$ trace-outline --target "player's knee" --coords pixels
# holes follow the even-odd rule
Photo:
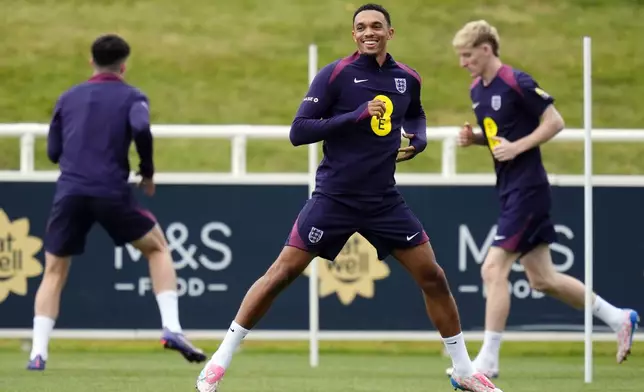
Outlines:
[[[493,282],[497,280],[498,278],[499,273],[499,269],[496,265],[489,263],[484,263],[481,268],[481,276],[483,281],[488,284]]]
[[[65,257],[61,257],[46,253],[46,260],[44,272],[44,276],[65,276],[69,273],[70,262],[69,258]]]
[[[66,283],[70,267],[70,257],[60,257],[47,253],[46,256],[46,261],[43,276],[41,283],[40,290],[45,286],[54,292],[60,292]],[[49,295],[53,293],[50,290]]]
[[[449,288],[444,270],[437,264],[424,270],[417,278],[419,284],[424,293],[430,296],[432,296],[443,293],[449,293]]]
[[[482,266],[481,271],[482,280],[486,284],[493,284],[507,281],[509,273],[509,269],[502,263],[498,262],[495,260],[486,260]]]
[[[163,234],[158,226],[155,226],[151,231],[146,234],[140,239],[133,242],[132,245],[140,251],[143,255],[143,256],[149,260],[151,255],[158,252],[163,252],[167,249],[167,244],[163,235]]]

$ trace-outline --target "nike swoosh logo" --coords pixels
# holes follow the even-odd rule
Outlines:
[[[494,237],[494,240],[502,240],[506,238],[507,237],[500,235],[498,235]]]
[[[415,234],[411,236],[408,236],[406,237],[408,242],[409,241],[411,240],[419,234],[419,232],[415,233]]]
[[[479,106],[479,102],[477,102],[473,104],[472,107],[474,109],[475,109]]]
[[[354,83],[360,83],[368,81],[368,79],[363,79],[359,80],[356,78],[354,78]]]

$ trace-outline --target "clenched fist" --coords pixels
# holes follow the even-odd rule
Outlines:
[[[380,100],[375,99],[368,102],[368,111],[370,116],[375,116],[379,118],[383,116],[385,112],[386,108],[384,102]]]
[[[458,145],[462,147],[466,147],[472,145],[475,140],[475,136],[472,127],[467,121],[463,126],[461,130],[458,135],[457,141]]]

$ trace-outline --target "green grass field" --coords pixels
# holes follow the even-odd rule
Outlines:
[[[350,33],[352,11],[361,3],[336,0],[274,0],[269,3],[252,0],[197,0],[181,3],[169,0],[140,0],[93,2],[77,0],[24,0],[11,2],[11,12],[3,13],[0,34],[6,38],[0,48],[0,122],[47,122],[54,102],[60,92],[88,76],[88,47],[96,36],[105,32],[119,32],[134,46],[128,78],[150,95],[155,123],[224,124],[289,124],[307,86],[307,45],[313,42],[319,45],[320,66],[354,51]],[[390,9],[397,34],[389,47],[395,58],[416,68],[424,77],[423,103],[428,113],[428,125],[460,125],[464,120],[473,121],[468,94],[469,76],[459,68],[450,44],[454,32],[468,20],[486,18],[500,29],[503,60],[536,76],[545,90],[554,95],[569,127],[582,127],[582,63],[581,38],[585,33],[593,36],[594,126],[604,128],[642,128],[642,97],[644,50],[641,41],[642,0],[585,0],[555,1],[491,0],[474,2],[462,0],[391,0],[383,3]],[[159,171],[230,171],[229,142],[221,140],[175,140],[159,140],[155,146]],[[249,172],[306,172],[306,147],[294,148],[286,141],[257,141],[249,143]],[[639,144],[600,144],[595,147],[595,172],[603,174],[644,174],[644,148]],[[550,145],[545,148],[546,167],[553,173],[580,173],[583,166],[582,142]],[[485,149],[470,149],[459,152],[459,172],[491,172],[492,165]],[[423,155],[399,167],[401,171],[436,172],[440,167],[440,146],[433,143]],[[2,139],[0,146],[0,169],[17,169],[19,161],[17,139]],[[49,169],[42,139],[37,146],[37,169]]]
[[[451,391],[450,385],[444,371],[450,360],[441,356],[441,346],[437,343],[393,343],[371,342],[356,343],[322,342],[320,364],[315,370],[309,367],[306,343],[260,342],[248,341],[237,354],[222,386],[222,391],[257,392],[369,391],[374,392]],[[151,342],[53,342],[47,370],[43,373],[31,373],[24,370],[27,353],[22,352],[18,341],[0,341],[0,390],[4,392],[40,391],[45,392],[78,392],[90,390],[96,392],[134,392],[145,391],[166,392],[193,391],[195,379],[202,366],[186,363],[177,354],[161,352],[159,346]],[[640,391],[644,378],[642,357],[634,356],[621,366],[614,362],[614,344],[600,343],[595,344],[594,382],[586,386],[583,381],[583,343],[524,343],[506,342],[503,349],[502,374],[496,385],[506,392],[532,392],[555,391],[578,392],[601,392],[608,391],[631,392]],[[217,342],[198,342],[211,353]],[[478,344],[472,343],[470,347],[478,350]]]

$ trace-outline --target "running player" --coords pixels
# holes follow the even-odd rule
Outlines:
[[[487,292],[484,343],[474,362],[476,369],[491,378],[498,377],[501,338],[509,312],[510,296],[508,289],[508,276],[512,265],[519,257],[532,288],[558,299],[577,309],[584,309],[584,284],[573,277],[557,272],[553,266],[549,246],[557,238],[550,215],[552,202],[549,182],[543,165],[539,146],[549,140],[564,128],[564,121],[553,104],[554,100],[530,75],[502,63],[499,57],[499,37],[496,29],[484,20],[469,22],[454,36],[453,44],[459,55],[460,65],[468,70],[474,79],[470,91],[472,105],[479,125],[484,132],[475,134],[468,123],[460,133],[458,141],[461,146],[479,145],[488,147],[493,157],[497,180],[496,184],[501,210],[497,223],[497,232],[482,267],[482,276]],[[595,294],[592,313],[618,333],[617,362],[622,363],[630,353],[633,337],[639,318],[636,311],[616,307]],[[451,367],[446,373],[453,373]]]
[[[140,91],[124,82],[123,75],[130,48],[126,41],[115,35],[105,35],[96,39],[91,48],[94,75],[88,81],[73,87],[60,96],[55,106],[48,136],[47,152],[50,160],[59,164],[61,172],[59,177],[44,240],[46,254],[45,271],[36,295],[32,350],[27,368],[31,370],[44,370],[48,356],[49,339],[59,312],[60,297],[69,272],[71,256],[83,254],[87,235],[94,222],[99,223],[109,234],[117,246],[132,243],[149,261],[150,273],[160,312],[163,330],[162,342],[166,348],[177,350],[190,362],[203,362],[207,357],[184,337],[179,320],[176,273],[163,233],[151,213],[142,209],[137,205],[128,182],[130,171],[128,156],[130,144],[134,140],[140,159],[141,188],[151,197],[155,192],[152,138],[147,97]]]
[[[396,61],[387,52],[387,43],[394,35],[389,13],[380,5],[368,4],[358,8],[353,17],[353,37],[358,49],[354,54],[325,66],[315,78],[294,119],[290,133],[291,141],[295,146],[324,141],[324,157],[318,169],[316,190],[297,217],[282,252],[270,268],[249,290],[223,341],[197,379],[196,387],[199,392],[215,392],[232,360],[233,354],[243,339],[268,310],[275,298],[294,280],[299,276],[316,255],[333,261],[351,235],[358,232],[375,246],[380,260],[391,254],[409,271],[423,292],[428,314],[443,338],[456,370],[452,379],[453,386],[467,391],[484,392],[499,391],[486,377],[474,371],[461,331],[458,311],[443,270],[437,263],[425,231],[396,188],[394,177],[396,162],[412,158],[426,148],[426,118],[420,100],[421,78],[414,70]],[[400,135],[403,122],[411,145],[401,148]]]

